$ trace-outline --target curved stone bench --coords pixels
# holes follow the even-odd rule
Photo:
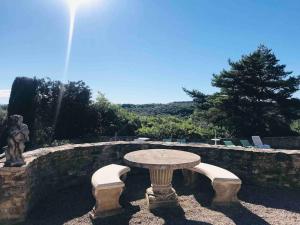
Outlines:
[[[93,196],[95,197],[96,201],[95,207],[93,209],[90,214],[92,219],[114,215],[122,212],[122,208],[119,203],[119,198],[122,192],[125,185],[120,178],[130,171],[129,167],[113,164],[100,168],[93,174],[91,181],[93,189]]]
[[[219,167],[205,163],[201,163],[196,166],[190,169],[193,172],[200,173],[208,177],[211,181],[215,194],[214,198],[212,203],[220,205],[221,204],[227,204],[234,203],[239,201],[237,195],[237,194],[241,187],[242,182],[237,176],[229,171]],[[185,178],[187,184],[193,183],[195,179],[195,173],[190,173],[184,172],[184,176],[190,176]]]

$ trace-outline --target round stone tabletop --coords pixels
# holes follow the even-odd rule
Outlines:
[[[177,169],[190,168],[195,166],[200,163],[200,156],[192,153],[183,151],[168,149],[149,149],[145,150],[140,150],[129,153],[124,156],[124,160],[128,165],[145,168],[152,169]]]

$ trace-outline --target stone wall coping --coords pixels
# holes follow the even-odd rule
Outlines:
[[[26,152],[23,155],[25,159],[26,164],[24,166],[15,168],[9,167],[4,167],[5,157],[0,158],[0,170],[18,171],[23,170],[20,168],[26,167],[33,161],[37,158],[52,153],[60,151],[70,150],[74,150],[83,148],[118,145],[124,145],[133,144],[142,146],[145,145],[162,145],[168,147],[174,147],[179,148],[180,146],[185,147],[193,147],[197,148],[200,147],[210,149],[215,149],[232,151],[251,152],[259,153],[264,154],[268,154],[281,153],[289,155],[300,155],[300,150],[295,150],[273,149],[268,149],[246,148],[238,146],[234,147],[226,147],[222,145],[213,145],[201,143],[189,143],[183,144],[175,142],[165,143],[167,142],[155,141],[138,142],[134,141],[113,141],[111,142],[84,143],[82,144],[68,144],[59,146],[42,148]]]

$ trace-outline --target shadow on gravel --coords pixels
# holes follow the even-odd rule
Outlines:
[[[253,213],[246,208],[240,204],[234,204],[236,205],[228,206],[223,206],[213,207],[210,209],[221,212],[228,217],[232,219],[236,225],[268,225],[270,224],[257,215]]]
[[[124,213],[114,216],[109,217],[102,219],[98,219],[93,222],[87,216],[90,211],[94,206],[95,202],[91,192],[92,188],[89,184],[77,186],[66,189],[50,195],[49,197],[44,199],[33,209],[25,223],[21,225],[61,225],[75,218],[81,217],[85,217],[85,222],[82,222],[79,224],[110,225],[114,224],[119,225],[128,224],[133,214],[140,210],[140,207],[131,205],[127,198],[128,197],[127,192],[123,194],[120,199],[120,203],[123,207],[125,209]],[[133,189],[132,193],[134,193],[134,187]]]
[[[149,173],[148,170],[144,169],[138,172],[137,174],[134,168],[132,168],[130,173],[129,173],[127,178],[125,182],[125,188],[124,192],[122,196],[123,197],[129,202],[134,201],[145,198],[146,189],[151,186]]]
[[[285,210],[293,212],[300,213],[300,191],[276,188],[265,188],[247,185],[248,186],[242,186],[241,190],[239,194],[239,198],[243,201],[258,205],[262,205],[266,207],[281,209],[285,209]]]
[[[205,207],[209,207],[211,205],[211,201],[214,195],[214,191],[211,185],[211,181],[206,177],[200,174],[197,174],[197,178],[195,183],[191,186],[186,186],[185,184],[184,186],[182,173],[177,172],[175,175],[175,179],[174,186],[176,190],[178,195],[194,195],[195,198],[201,206]]]
[[[186,187],[179,181],[183,178],[180,178],[180,174],[177,174],[177,181],[175,185],[178,186],[178,194],[183,195],[190,195],[192,194],[200,205],[215,211],[218,211],[222,213],[232,220],[233,220],[236,225],[269,225],[269,223],[240,204],[235,204],[231,206],[225,206],[211,207],[211,202],[214,195],[214,191],[211,185],[211,181],[206,177],[202,175],[198,175],[196,183],[191,187]],[[254,195],[256,192],[253,191],[252,194]]]
[[[156,209],[151,210],[151,214],[152,212],[155,216],[160,217],[165,221],[164,225],[207,225],[212,225],[209,223],[199,221],[189,220],[185,218],[185,214],[182,208],[181,207],[177,207],[175,208],[164,208],[162,211],[161,209],[155,210]]]
[[[22,225],[62,225],[67,221],[74,218],[83,216],[89,212],[93,208],[94,204],[94,200],[91,191],[91,187],[88,183],[80,186],[70,187],[53,194],[49,194],[47,198],[44,199],[34,207],[25,223]]]

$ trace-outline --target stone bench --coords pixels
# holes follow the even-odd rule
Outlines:
[[[91,181],[93,189],[93,195],[96,201],[95,206],[91,212],[90,215],[92,219],[114,215],[122,212],[122,208],[119,203],[119,198],[123,190],[124,184],[121,179],[122,176],[126,176],[126,173],[130,171],[129,167],[113,164],[100,168],[93,174]]]
[[[235,203],[239,201],[237,195],[237,194],[240,189],[242,183],[240,179],[234,174],[229,171],[219,167],[205,163],[201,163],[189,170],[184,170],[183,173],[186,185],[190,185],[194,183],[196,177],[196,173],[200,173],[208,177],[211,181],[215,194],[212,204],[217,205],[222,205],[226,204]]]

